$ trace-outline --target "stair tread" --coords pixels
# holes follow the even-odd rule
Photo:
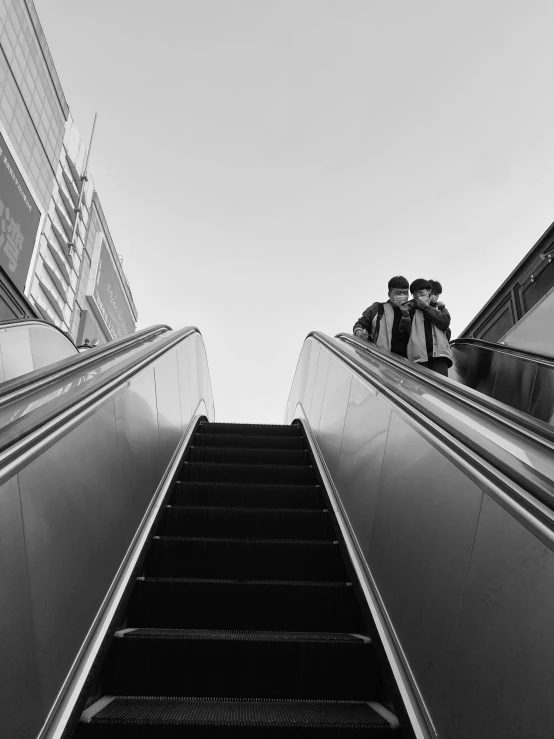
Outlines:
[[[397,728],[396,717],[378,704],[364,701],[305,700],[266,700],[190,698],[184,697],[174,698],[139,696],[135,697],[121,696],[104,696],[85,711],[81,719],[82,723],[121,723],[123,717],[126,724],[141,723],[160,725],[173,724],[196,725],[200,724],[212,726],[223,725],[271,727],[302,726],[326,728],[330,726],[365,728],[387,728],[393,731]],[[389,712],[390,719],[383,717]]]
[[[320,515],[328,512],[327,508],[316,509],[314,508],[289,508],[245,506],[216,506],[168,504],[165,508],[199,511],[228,511],[229,513],[240,512],[250,512],[263,514],[278,513],[284,513],[294,515],[299,514]]]
[[[153,537],[154,540],[187,541],[193,542],[198,541],[205,542],[239,544],[263,544],[299,546],[312,546],[316,545],[323,546],[338,546],[337,540],[316,540],[304,539],[300,540],[290,539],[268,538],[253,538],[243,537],[239,538],[217,537],[201,537],[170,535],[162,535]]]
[[[167,639],[185,639],[219,641],[267,641],[300,643],[313,642],[334,644],[335,643],[370,643],[369,637],[363,635],[343,632],[266,631],[260,630],[247,631],[214,629],[179,629],[147,627],[134,628],[130,627],[116,632],[117,638],[134,639],[138,638]]]
[[[148,582],[194,583],[223,584],[246,585],[283,586],[336,587],[351,587],[352,583],[348,581],[314,581],[276,580],[237,579],[225,578],[202,578],[150,576],[137,577],[137,581]]]

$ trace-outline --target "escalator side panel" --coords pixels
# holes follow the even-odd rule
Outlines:
[[[515,517],[513,508],[504,509],[472,475],[443,449],[441,438],[423,432],[419,422],[362,377],[345,368],[340,359],[321,344],[319,355],[327,354],[330,363],[316,428],[312,429],[335,484],[352,529],[416,681],[439,736],[486,736],[490,739],[515,739],[522,736],[549,737],[554,723],[554,706],[551,701],[550,665],[554,659],[554,646],[551,636],[554,613],[554,553]],[[285,420],[289,422],[304,414],[298,405],[315,390],[296,377]],[[402,380],[403,392],[412,392],[419,402],[432,394],[413,381]],[[307,339],[303,352],[313,353],[312,338]],[[306,362],[299,361],[298,369],[306,368]],[[478,643],[470,644],[474,633]],[[294,388],[304,388],[302,396]]]
[[[182,424],[190,421],[172,408],[180,409],[180,389],[190,382],[188,367],[177,372],[177,345],[156,359],[70,428],[23,466],[2,488],[1,529],[11,532],[12,543],[2,555],[0,593],[10,598],[10,606],[2,609],[0,636],[2,686],[14,684],[0,692],[0,736],[36,736],[65,680],[121,564],[182,433]],[[22,670],[28,690],[15,700],[15,664]],[[15,645],[22,650],[15,661],[6,661],[3,656],[12,652]],[[197,379],[191,395],[193,412],[199,403]],[[33,686],[32,674],[39,676],[36,690]],[[28,695],[32,710],[21,696]],[[210,396],[205,405],[213,405]]]

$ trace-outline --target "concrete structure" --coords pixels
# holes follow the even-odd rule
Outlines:
[[[73,121],[42,29],[32,0],[0,0],[0,187],[0,320],[35,315],[50,321],[79,341],[88,328],[100,342],[134,331],[137,316],[130,292],[91,178],[85,176],[86,147]],[[87,318],[92,306],[87,296],[90,279],[96,279],[96,313],[102,316],[101,303],[105,314],[126,315],[115,330],[114,319]],[[111,261],[113,270],[94,272],[102,263],[94,252],[103,249]]]

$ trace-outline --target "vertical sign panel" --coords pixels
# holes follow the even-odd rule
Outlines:
[[[41,213],[23,179],[4,138],[0,134],[0,266],[23,293],[31,261],[41,217]]]
[[[104,241],[102,240],[99,257],[97,272],[92,295],[95,312],[113,339],[121,338],[135,331],[135,324],[120,280],[108,250]]]

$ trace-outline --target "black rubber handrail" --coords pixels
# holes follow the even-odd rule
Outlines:
[[[448,396],[457,398],[471,404],[473,408],[486,415],[497,420],[509,423],[511,427],[517,427],[554,444],[554,427],[528,414],[522,412],[467,386],[449,379],[437,373],[433,373],[432,378],[427,378],[417,365],[404,360],[389,352],[381,352],[370,343],[357,338],[349,334],[342,333],[335,335],[339,340],[352,345],[371,356],[378,356],[379,360],[388,364],[409,374],[415,379],[431,384],[444,390]]]
[[[504,344],[497,343],[475,338],[466,338],[462,337],[451,341],[451,346],[457,347],[465,345],[470,346],[474,346],[488,350],[516,357],[524,361],[527,361],[554,369],[554,357],[523,349]]]
[[[0,406],[14,400],[24,394],[45,388],[74,373],[77,368],[84,370],[90,366],[106,359],[114,357],[128,350],[130,346],[141,343],[160,334],[172,330],[168,325],[160,324],[142,330],[115,341],[88,350],[12,379],[0,384]]]
[[[398,373],[416,381],[419,386],[428,386],[430,393],[439,390],[449,404],[456,403],[463,410],[465,405],[472,413],[476,410],[475,403],[469,404],[462,395],[453,391],[451,386],[436,384],[437,374],[426,378],[423,371],[414,370],[400,358],[356,341],[348,341],[361,353],[359,358],[354,357],[341,346],[343,334],[339,335],[340,340],[333,339],[319,332],[311,332],[307,338],[313,337],[353,370],[409,415],[432,437],[437,439],[462,461],[470,474],[474,471],[489,481],[493,487],[502,491],[504,497],[529,513],[533,521],[540,521],[544,531],[548,531],[548,544],[554,547],[554,480],[548,477],[468,427],[461,427],[412,391],[385,374],[379,377],[374,376],[366,362],[371,361],[381,367],[388,364]],[[520,444],[538,447],[542,453],[551,452],[554,448],[549,438],[531,437],[514,424],[490,414],[484,408],[483,413],[499,427],[498,432],[519,437]],[[539,502],[546,510],[542,510],[533,501]],[[551,428],[545,428],[551,436]],[[345,334],[346,339],[354,338]]]
[[[190,326],[174,332],[136,353],[109,369],[93,378],[88,382],[76,387],[71,393],[59,396],[29,414],[14,421],[4,428],[0,437],[0,473],[32,450],[46,437],[50,435],[58,428],[67,424],[73,418],[85,412],[119,387],[157,358],[191,335],[201,332],[195,327]]]

